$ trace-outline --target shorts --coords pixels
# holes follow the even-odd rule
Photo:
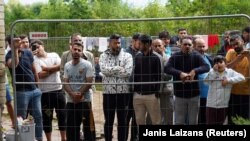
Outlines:
[[[12,97],[10,92],[10,88],[9,84],[6,84],[6,102],[8,102],[12,101],[13,98]]]

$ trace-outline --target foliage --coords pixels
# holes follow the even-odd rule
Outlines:
[[[250,125],[250,119],[245,119],[239,116],[234,117],[232,119],[233,123],[235,123],[237,125]]]
[[[228,0],[219,1],[209,0],[169,0],[164,4],[160,3],[159,0],[154,0],[144,7],[140,8],[131,6],[124,0],[49,0],[49,4],[35,3],[31,5],[23,5],[17,0],[9,0],[9,3],[5,7],[5,24],[6,33],[10,33],[10,25],[15,21],[19,19],[85,19],[86,21],[82,22],[52,22],[48,23],[43,21],[39,22],[33,22],[17,23],[13,30],[17,35],[23,33],[27,34],[32,31],[47,31],[50,37],[58,37],[62,38],[69,37],[72,33],[77,32],[81,33],[84,36],[94,37],[95,36],[101,36],[106,37],[113,33],[118,33],[124,36],[130,36],[136,32],[140,32],[149,34],[156,37],[161,30],[168,30],[171,35],[175,35],[180,27],[187,28],[189,34],[222,34],[226,30],[233,29],[238,30],[242,30],[245,26],[249,25],[249,19],[243,18],[225,18],[203,19],[193,19],[185,20],[181,19],[175,20],[147,21],[125,22],[126,21],[114,22],[99,22],[99,19],[130,19],[153,18],[190,17],[212,15],[243,14],[250,15],[249,3],[248,0],[234,0],[236,1]],[[48,41],[49,46],[59,46],[60,50],[57,52],[62,52],[65,47],[65,42],[55,41],[52,42]],[[92,22],[86,22],[89,19],[96,20]]]

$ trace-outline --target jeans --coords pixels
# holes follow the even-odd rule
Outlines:
[[[35,134],[36,140],[42,140],[43,136],[42,132],[43,132],[42,116],[41,107],[41,97],[42,93],[40,89],[37,88],[37,89],[30,91],[17,91],[16,94],[17,112],[17,116],[21,116],[24,120],[26,118],[27,114],[28,105],[30,105],[31,111],[31,113],[34,119],[35,123]]]

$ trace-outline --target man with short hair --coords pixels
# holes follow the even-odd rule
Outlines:
[[[134,84],[134,90],[133,105],[135,110],[136,120],[137,125],[146,125],[145,120],[146,114],[149,114],[153,125],[159,125],[161,122],[161,116],[160,105],[158,97],[159,97],[160,88],[161,84],[155,83],[154,82],[161,82],[162,64],[160,55],[153,51],[152,46],[151,48],[152,41],[151,36],[144,34],[139,37],[140,43],[140,52],[135,56],[134,81],[138,83],[151,82],[150,84]]]
[[[67,133],[67,141],[80,141],[80,126],[83,121],[84,139],[90,141],[96,141],[95,127],[93,119],[92,106],[91,102],[92,98],[90,91],[91,86],[94,78],[94,72],[92,66],[90,62],[86,60],[81,58],[83,47],[82,43],[77,42],[73,42],[71,49],[72,60],[66,63],[64,67],[64,89],[67,94],[67,107],[66,105],[67,113],[67,129],[66,127]],[[82,83],[84,84],[77,84]]]
[[[188,35],[187,29],[185,28],[179,28],[178,31],[178,35],[172,37],[170,41],[170,45],[172,46],[176,46],[180,47],[180,39],[183,38],[183,37]]]
[[[192,49],[193,45],[192,40],[193,40],[191,36],[184,36],[184,37],[180,39],[181,51],[177,52],[171,56],[167,64],[164,69],[164,72],[168,74],[173,75],[173,80],[176,81],[183,81],[174,83],[174,91],[175,99],[174,103],[175,113],[175,120],[174,120],[176,125],[186,125],[184,124],[192,125],[196,125],[198,122],[199,100],[200,102],[199,89],[200,91],[198,81],[192,81],[194,80],[198,80],[198,75],[209,71],[209,66],[204,60],[200,54]]]
[[[134,93],[133,89],[133,85],[132,84],[128,86],[130,87],[130,92],[128,100],[128,115],[126,117],[127,124],[126,126],[128,127],[127,129],[126,138],[128,138],[129,131],[129,127],[130,120],[132,120],[131,123],[131,141],[134,141],[138,139],[138,133],[137,126],[136,122],[134,109],[133,104],[133,93]],[[135,33],[132,37],[131,45],[126,49],[126,52],[130,53],[132,55],[133,59],[133,65],[134,63],[135,56],[139,51],[140,47],[139,42],[139,40],[141,33]],[[130,82],[133,82],[134,76],[132,72],[132,75],[130,77]]]
[[[43,140],[42,130],[43,130],[42,118],[41,105],[41,97],[42,93],[40,89],[38,89],[36,84],[34,83],[39,81],[38,75],[36,71],[34,60],[32,52],[28,49],[24,48],[21,45],[21,39],[19,38],[14,38],[14,43],[13,48],[14,46],[14,52],[11,50],[8,52],[5,58],[6,62],[11,74],[15,77],[17,83],[18,82],[30,82],[29,84],[25,84],[21,83],[20,84],[16,84],[16,94],[17,112],[17,116],[21,116],[23,119],[27,118],[27,113],[28,107],[29,105],[31,109],[30,109],[35,122],[35,134],[36,140],[41,141]],[[12,53],[14,53],[15,59],[16,60],[12,60]],[[16,74],[12,74],[12,69],[15,69]],[[11,67],[14,66],[15,68]]]
[[[242,31],[242,35],[244,42],[244,43],[246,47],[246,49],[250,49],[250,26],[245,27]]]
[[[111,141],[112,139],[113,126],[114,122],[115,112],[117,116],[118,128],[118,141],[126,141],[126,135],[127,129],[126,118],[128,110],[128,105],[129,87],[128,85],[129,79],[132,73],[133,65],[133,61],[132,56],[128,53],[121,49],[121,36],[118,34],[112,34],[109,39],[109,48],[100,55],[100,65],[103,76],[102,83],[103,81],[103,108],[105,121],[104,126],[105,141]]]
[[[238,116],[247,119],[249,119],[250,105],[250,79],[245,79],[247,80],[233,85],[233,87],[231,91],[231,95],[229,103],[229,116],[228,120],[229,124],[235,124],[232,122],[232,118]],[[247,50],[244,44],[244,42],[240,35],[234,35],[230,37],[230,44],[233,48],[228,51],[226,55],[227,65],[228,68],[231,68],[236,71],[244,75],[244,77],[248,78],[250,76],[249,72],[250,72],[249,68],[250,58],[249,50]]]
[[[164,125],[173,125],[173,84],[169,82],[161,84],[161,90],[159,94],[160,98],[161,117],[161,124]],[[159,39],[154,39],[152,45],[153,50],[159,54],[162,58],[162,81],[167,82],[165,81],[170,81],[172,78],[172,76],[167,74],[163,72],[163,69],[166,65],[168,61],[170,56],[168,56],[166,55],[163,41]]]
[[[198,76],[200,92],[200,106],[199,111],[198,124],[201,125],[205,125],[207,123],[206,120],[206,110],[207,98],[209,86],[206,84],[205,84],[204,80],[207,76],[208,73],[204,73],[199,75]],[[208,64],[210,69],[212,68],[213,64],[212,58],[206,53],[208,51],[208,47],[205,42],[203,38],[198,37],[198,38],[195,39],[193,43],[194,43],[194,50],[195,50],[201,54],[204,61]]]
[[[53,112],[55,108],[55,111],[57,116],[58,126],[60,131],[61,139],[62,141],[66,141],[66,109],[65,111],[66,105],[66,100],[64,94],[62,90],[62,85],[60,84],[38,84],[38,86],[41,90],[42,92],[42,96],[41,100],[42,104],[43,128],[44,131],[47,139],[47,141],[52,141],[51,134],[52,136],[52,128]],[[38,74],[40,83],[41,82],[50,82],[61,83],[60,74],[59,69],[60,71],[60,66],[61,60],[58,54],[54,52],[49,53],[45,51],[44,43],[40,40],[35,40],[31,42],[31,46],[33,51],[36,52],[34,56],[34,60]]]

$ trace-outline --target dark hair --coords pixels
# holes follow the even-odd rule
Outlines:
[[[148,43],[149,44],[151,45],[152,41],[152,40],[151,36],[150,36],[146,34],[143,34],[141,35],[139,40],[144,44]]]
[[[120,39],[122,37],[118,34],[112,34],[109,39]]]
[[[184,37],[180,39],[180,43],[182,43],[184,39],[190,39],[193,43],[193,37],[188,35],[189,36],[184,36]]]
[[[25,38],[28,38],[29,42],[30,41],[29,37],[27,35],[23,34],[22,34],[20,35],[19,36],[19,37],[21,40]]]
[[[244,32],[250,33],[250,26],[245,27],[242,31],[242,32],[246,31]]]
[[[36,50],[37,46],[42,45],[44,45],[43,41],[39,40],[32,40],[30,44],[32,51]]]
[[[236,40],[237,39],[243,40],[241,39],[243,38],[239,35],[237,34],[230,36],[230,42],[232,42]]]
[[[183,31],[187,31],[187,29],[185,28],[180,28],[179,27],[178,32]]]
[[[215,64],[219,62],[223,62],[223,60],[226,64],[226,60],[225,57],[221,55],[218,55],[214,57],[213,62]]]
[[[140,38],[141,34],[142,33],[135,33],[132,37],[132,39],[137,40]]]
[[[169,33],[170,32],[163,30],[165,31],[160,32],[158,36],[160,39],[165,38],[170,39],[171,37]]]
[[[10,35],[6,35],[5,41],[7,41],[10,46],[11,44],[11,35],[9,34]],[[14,38],[18,37],[14,34],[13,37]]]
[[[77,45],[77,46],[81,46],[83,48],[84,47],[82,43],[76,42],[74,42],[72,46]]]
[[[70,36],[70,40],[69,43],[71,44],[74,37],[78,36],[82,36],[81,35],[80,33],[74,33]]]

